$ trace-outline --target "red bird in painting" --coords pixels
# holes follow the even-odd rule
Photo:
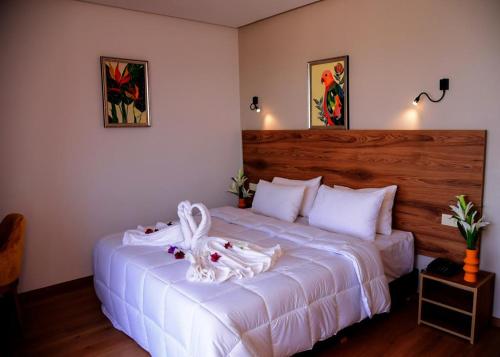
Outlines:
[[[344,125],[343,105],[344,95],[342,88],[335,80],[330,70],[326,70],[322,73],[321,82],[324,86],[324,93],[322,107],[323,111],[323,115],[326,120],[326,126]],[[343,73],[343,66],[339,64],[334,68],[338,77]]]

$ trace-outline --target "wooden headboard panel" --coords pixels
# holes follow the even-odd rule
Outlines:
[[[395,205],[393,227],[413,232],[416,240],[416,252],[429,256],[445,256],[457,261],[464,258],[465,242],[456,228],[441,225],[441,213],[449,213],[448,205],[454,203],[456,194],[466,194],[478,208],[482,208],[486,136],[486,130],[418,130],[414,131],[368,130],[337,131],[316,129],[310,130],[243,131],[243,160],[245,173],[253,184],[260,179],[271,180],[275,175],[295,179],[308,179],[323,175],[323,183],[332,186],[336,184],[355,188],[387,186],[393,184],[398,185]]]

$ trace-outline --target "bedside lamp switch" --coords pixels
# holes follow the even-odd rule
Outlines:
[[[452,220],[452,215],[446,214],[442,214],[441,220],[441,224],[444,225],[453,227],[457,227],[456,221],[453,218]]]

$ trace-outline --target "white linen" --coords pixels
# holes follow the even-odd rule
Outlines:
[[[380,254],[384,268],[384,272],[389,283],[402,276],[411,272],[414,268],[415,251],[414,250],[414,241],[413,234],[410,232],[393,229],[390,235],[377,234],[373,243],[378,250]],[[294,222],[305,225],[309,225],[307,217],[300,217]]]
[[[226,207],[213,210],[212,230],[208,233],[213,236],[227,236],[264,247],[281,246],[283,255],[270,270],[250,279],[226,281],[222,284],[203,284],[187,282],[185,275],[190,263],[185,260],[177,260],[157,247],[134,247],[121,245],[120,235],[108,236],[99,241],[94,250],[94,281],[97,294],[102,303],[103,311],[117,328],[129,335],[154,356],[287,356],[311,348],[316,341],[324,340],[342,329],[371,315],[390,310],[390,300],[380,258],[372,243],[308,226],[285,222],[255,214],[250,211]]]
[[[361,192],[374,192],[379,190],[383,190],[384,194],[384,198],[382,203],[377,221],[377,226],[376,231],[381,234],[390,235],[392,231],[392,211],[395,197],[397,189],[397,185],[393,185],[380,188],[366,188],[354,190]],[[352,190],[351,188],[339,185],[335,185],[334,189],[348,190]]]
[[[316,227],[339,233],[347,234],[359,238],[370,241],[375,240],[377,219],[384,196],[384,191],[369,192],[362,192],[351,190],[341,190],[322,185],[319,190],[314,204],[309,216],[309,224]]]
[[[176,223],[171,225],[170,226],[162,222],[158,222],[155,226],[158,231],[148,234],[144,233],[147,228],[148,227],[138,226],[137,229],[128,230],[123,234],[122,245],[138,245],[161,246],[165,247],[166,246],[176,244],[183,240],[180,224]]]
[[[380,254],[384,268],[384,272],[389,282],[411,272],[414,268],[415,251],[414,250],[414,241],[412,233],[393,229],[391,235],[377,235],[374,244],[380,253]]]
[[[321,176],[308,180],[296,180],[279,177],[273,177],[272,183],[284,185],[295,186],[304,186],[305,188],[304,194],[299,213],[300,216],[308,217],[309,214],[312,207],[317,193],[321,182],[322,176]]]
[[[285,221],[292,222],[296,220],[301,206],[304,194],[305,186],[287,186],[268,182],[264,180],[260,180],[257,186],[251,209],[256,213],[258,213]]]

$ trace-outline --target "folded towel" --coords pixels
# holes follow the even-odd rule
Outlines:
[[[187,271],[186,276],[189,281],[204,282],[222,282],[232,278],[239,279],[252,277],[269,269],[281,255],[281,249],[279,245],[269,248],[263,248],[257,245],[233,239],[218,237],[209,237],[208,233],[211,227],[211,219],[210,212],[204,204],[200,203],[192,204],[188,201],[181,201],[178,206],[178,215],[180,221],[170,226],[160,222],[155,226],[158,231],[146,234],[146,227],[139,226],[138,229],[126,231],[123,238],[123,245],[134,245],[169,246],[175,251],[178,247],[186,251],[185,256],[191,264]],[[201,223],[197,224],[193,216],[193,210],[198,210],[201,215]]]
[[[187,280],[201,282],[221,282],[233,278],[237,279],[250,278],[258,274],[266,271],[273,266],[275,262],[281,255],[281,249],[279,245],[269,248],[263,248],[259,246],[238,240],[216,237],[206,237],[198,241],[196,248],[192,252],[187,254],[186,257],[191,263],[186,275]]]
[[[137,229],[127,230],[124,234],[122,242],[123,245],[132,245],[165,246],[176,244],[183,241],[183,237],[180,224],[177,221],[170,225],[162,222],[158,222],[153,230],[158,229],[152,233],[146,234],[147,227],[138,226]]]

